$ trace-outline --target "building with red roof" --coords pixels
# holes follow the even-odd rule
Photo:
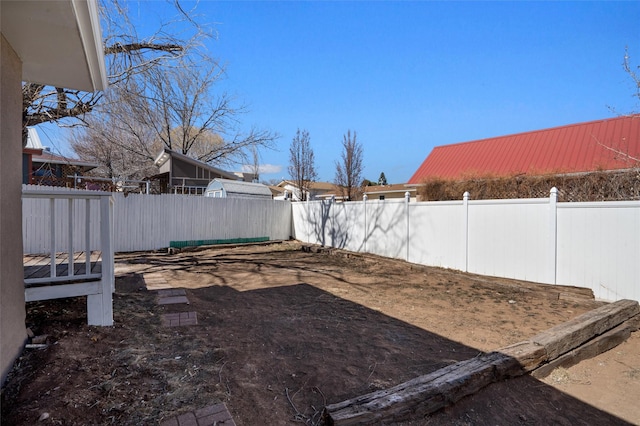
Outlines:
[[[449,145],[435,147],[411,178],[407,184],[417,185],[432,179],[457,180],[482,177],[506,177],[518,175],[537,175],[583,173],[595,171],[627,169],[640,166],[640,114],[588,122]]]

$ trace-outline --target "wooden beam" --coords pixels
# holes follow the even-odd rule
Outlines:
[[[567,368],[577,364],[582,361],[594,357],[615,347],[627,340],[631,333],[638,330],[638,325],[636,319],[640,317],[638,315],[630,320],[626,321],[620,325],[589,341],[577,348],[572,350],[550,362],[543,365],[531,372],[532,376],[540,379],[546,377],[555,369],[559,367]]]
[[[623,300],[593,310],[535,336],[530,340],[518,343],[472,359],[459,362],[403,383],[389,389],[374,392],[325,407],[325,416],[329,424],[341,425],[370,424],[388,420],[399,421],[422,416],[432,413],[469,395],[496,381],[525,374],[594,338],[639,314],[640,308],[637,301]]]
[[[621,300],[616,302],[602,306],[552,328],[533,337],[529,340],[539,345],[544,346],[547,353],[547,361],[553,360],[565,353],[577,347],[591,339],[617,326],[623,322],[640,313],[640,308],[637,301],[627,300]]]

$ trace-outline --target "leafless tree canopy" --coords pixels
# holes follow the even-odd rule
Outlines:
[[[363,167],[363,148],[361,144],[357,142],[357,136],[355,130],[352,137],[350,130],[343,136],[341,160],[336,162],[335,184],[341,189],[346,200],[350,201],[358,199],[362,192],[362,187],[361,187]]]
[[[315,159],[313,150],[310,145],[309,131],[297,129],[296,134],[290,146],[290,158],[288,170],[289,174],[295,185],[300,191],[300,200],[304,202],[307,198],[310,183],[317,179],[317,175],[315,167]]]
[[[102,0],[100,6],[104,38],[104,51],[107,58],[108,80],[110,85],[117,86],[135,76],[170,60],[174,60],[183,56],[193,47],[200,44],[201,39],[208,34],[190,17],[191,11],[186,11],[176,2],[176,17],[173,21],[159,24],[159,28],[152,36],[140,37],[132,23],[128,18],[128,4],[119,0]],[[28,83],[23,85],[23,128],[47,122],[65,122],[70,125],[82,122],[86,113],[91,112],[103,97],[102,93],[91,93]],[[190,23],[189,35],[179,39],[171,29],[184,22]],[[26,129],[23,133],[26,138]]]
[[[623,65],[624,69],[631,78],[634,85],[634,92],[633,96],[637,98],[640,103],[640,66],[634,66],[631,62],[630,56],[628,52],[628,48],[626,48],[624,58]],[[634,111],[631,113],[636,113],[640,111]]]
[[[267,130],[255,129],[241,132],[239,119],[246,109],[226,93],[218,91],[218,84],[225,74],[224,67],[212,58],[202,49],[201,42],[207,35],[193,18],[193,11],[185,12],[176,1],[179,18],[169,23],[163,23],[154,35],[146,38],[138,37],[135,28],[127,17],[127,11],[117,0],[108,11],[105,51],[109,53],[110,87],[100,100],[90,104],[91,114],[81,118],[87,126],[79,126],[73,132],[72,147],[81,158],[102,164],[99,174],[124,179],[139,179],[154,174],[152,161],[162,148],[170,149],[204,162],[221,166],[244,162],[254,149],[271,147],[277,135]],[[177,23],[190,29],[191,38],[186,39],[170,36]],[[153,7],[153,3],[142,3],[148,7]],[[113,158],[121,159],[114,164]]]

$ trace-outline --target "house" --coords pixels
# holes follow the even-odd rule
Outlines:
[[[258,183],[224,179],[217,178],[217,179],[212,180],[206,188],[204,195],[207,197],[222,198],[240,198],[263,199],[272,200],[272,193],[268,186]]]
[[[88,162],[55,154],[42,145],[39,135],[35,127],[28,127],[27,143],[23,151],[22,160],[23,184],[31,184],[53,186],[73,186],[73,176],[77,175],[81,176],[100,165]]]
[[[366,194],[369,200],[403,199],[405,198],[405,194],[409,191],[410,197],[410,201],[416,201],[416,188],[414,187],[407,186],[407,184],[392,184],[390,185],[380,185],[364,186],[364,194]]]
[[[308,191],[306,191],[307,199],[310,200],[337,197],[338,192],[335,184],[326,182],[310,182]],[[300,201],[302,198],[300,190],[294,181],[283,180],[276,186],[283,190],[282,198],[277,197],[273,199],[288,199],[294,201]]]
[[[628,169],[640,165],[640,114],[580,123],[523,133],[435,147],[408,182],[409,185],[419,185],[431,179],[456,180],[487,177],[508,177],[518,175],[537,175],[583,173],[606,170],[615,170]]]
[[[78,1],[74,0],[46,1],[12,1],[2,0],[0,4],[0,185],[0,239],[2,243],[0,247],[0,383],[4,381],[9,370],[22,349],[27,337],[25,322],[25,302],[22,233],[22,81],[26,81],[88,91],[104,90],[107,84],[99,21],[97,0]]]
[[[154,163],[159,169],[159,174],[148,179],[155,181],[158,184],[160,193],[191,194],[198,195],[202,195],[211,181],[217,178],[232,180],[239,180],[239,177],[233,173],[219,169],[208,164],[172,150],[165,148],[156,158]]]

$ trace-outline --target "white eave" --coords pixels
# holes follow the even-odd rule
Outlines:
[[[30,82],[86,91],[95,91],[104,90],[107,86],[107,81],[98,11],[96,0],[33,0],[27,1],[1,0],[1,32],[23,62],[23,80]]]

